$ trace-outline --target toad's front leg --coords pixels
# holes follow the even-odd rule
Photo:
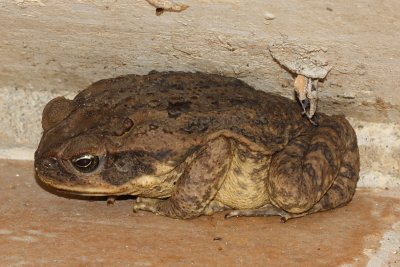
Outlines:
[[[230,140],[224,137],[219,137],[208,142],[197,154],[193,161],[187,167],[184,172],[178,180],[175,189],[170,198],[164,200],[158,199],[140,198],[134,206],[134,210],[142,210],[151,211],[157,214],[175,218],[191,218],[199,216],[206,213],[205,210],[208,205],[213,199],[224,181],[231,162],[231,147]]]
[[[154,198],[147,198],[137,197],[133,206],[133,212],[135,213],[141,210],[145,211],[149,211],[154,213],[158,213],[157,210],[157,206],[158,206],[160,202],[164,201],[165,200]]]

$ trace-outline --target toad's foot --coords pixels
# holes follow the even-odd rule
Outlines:
[[[133,206],[133,212],[137,213],[140,210],[146,211],[150,211],[154,213],[157,213],[157,207],[160,202],[164,200],[162,200],[153,198],[145,198],[137,197],[135,202]]]
[[[115,196],[111,196],[107,197],[106,203],[107,201],[107,206],[111,206],[114,205],[115,202],[117,197]]]
[[[168,199],[146,198],[138,197],[135,202],[133,206],[133,212],[138,212],[139,210],[148,211],[155,213],[156,215],[160,215],[167,216],[173,218],[185,218],[179,214],[177,216],[177,213],[176,206]]]
[[[276,216],[280,216],[281,223],[285,223],[287,220],[291,219],[305,216],[307,213],[301,213],[297,214],[289,213],[285,211],[284,210],[271,205],[267,205],[258,209],[242,210],[234,210],[226,214],[225,217],[226,219],[234,217],[259,217]]]
[[[208,206],[205,207],[204,211],[204,215],[206,215],[210,216],[216,213],[217,212],[222,211],[228,208],[222,203],[216,200],[212,200],[208,205]]]

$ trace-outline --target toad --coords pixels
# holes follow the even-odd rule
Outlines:
[[[242,216],[280,216],[282,221],[342,206],[350,202],[354,194],[359,175],[359,153],[355,132],[344,116],[330,116],[318,113],[318,128],[300,114],[300,104],[284,97],[254,89],[239,79],[204,73],[170,72],[152,72],[147,75],[127,75],[111,79],[100,80],[79,93],[72,101],[60,96],[50,101],[44,108],[42,119],[43,135],[35,155],[35,167],[39,181],[53,188],[73,194],[89,196],[109,196],[132,195],[137,196],[134,206],[135,211],[144,210],[174,218],[192,218],[225,210],[229,210],[225,217]]]

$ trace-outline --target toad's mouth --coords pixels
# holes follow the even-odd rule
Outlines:
[[[37,174],[39,184],[43,185],[44,187],[61,193],[65,193],[73,195],[86,196],[112,196],[129,195],[133,195],[129,188],[128,184],[124,186],[124,185],[118,187],[109,185],[94,185],[90,184],[86,185],[75,185],[61,184],[42,176]]]

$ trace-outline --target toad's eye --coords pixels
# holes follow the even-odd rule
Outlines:
[[[84,154],[74,158],[71,161],[72,164],[77,170],[81,172],[88,173],[93,171],[98,167],[99,163],[99,157],[97,156],[92,155],[88,154]]]

